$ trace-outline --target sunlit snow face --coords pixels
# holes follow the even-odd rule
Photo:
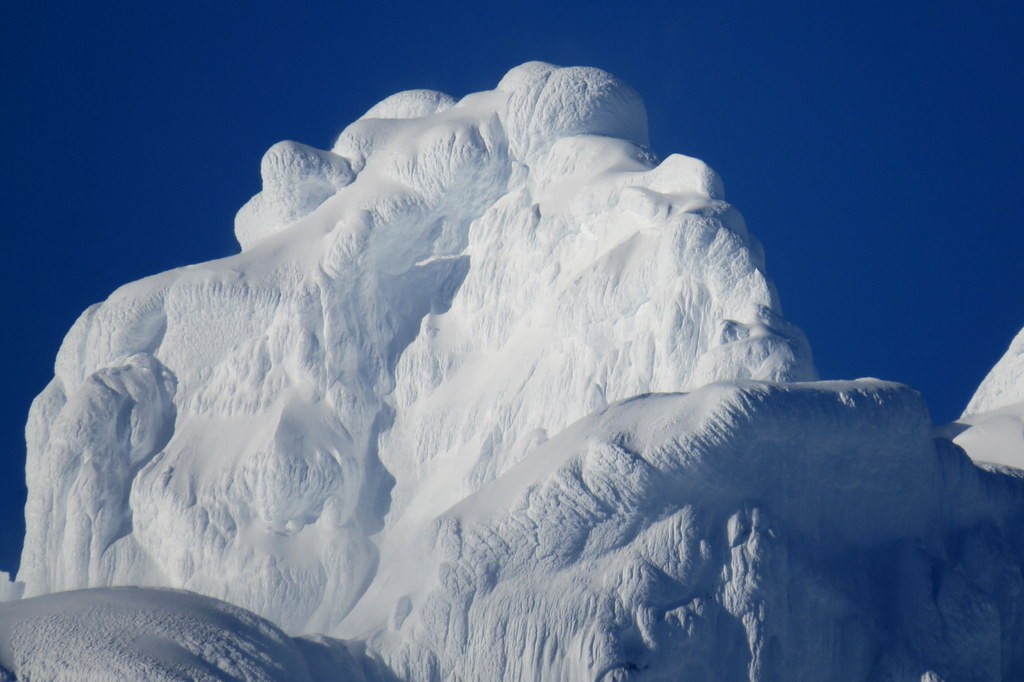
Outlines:
[[[409,90],[386,98],[343,131],[330,153],[292,142],[281,142],[268,150],[260,167],[264,190],[243,207],[236,218],[236,235],[244,249],[306,217],[376,161],[377,181],[366,180],[379,202],[401,189],[388,186],[390,180],[409,184],[430,194],[455,189],[444,177],[456,174],[464,162],[482,166],[480,154],[498,154],[526,167],[537,165],[557,140],[583,134],[621,139],[644,148],[648,143],[647,119],[643,101],[632,88],[602,70],[580,67],[562,68],[533,61],[508,72],[493,93],[477,93],[457,102],[447,95],[431,90]],[[402,158],[403,162],[389,162],[388,157]]]
[[[23,572],[30,592],[138,580],[193,589],[247,606],[291,630],[328,629],[340,623],[372,584],[406,561],[410,538],[430,538],[427,529],[446,508],[505,473],[553,434],[585,415],[634,394],[684,389],[721,379],[754,378],[784,380],[814,376],[809,354],[800,332],[782,319],[756,243],[737,212],[723,201],[721,184],[706,164],[675,154],[660,162],[649,149],[643,102],[630,87],[601,70],[532,63],[511,70],[495,90],[455,99],[430,90],[409,91],[387,98],[345,129],[330,152],[287,141],[268,149],[261,167],[264,188],[238,212],[235,225],[242,253],[131,283],[83,315],[62,346],[55,380],[35,405],[30,433],[30,527]],[[53,434],[78,434],[82,450],[125,454],[117,478],[93,476]],[[137,366],[139,400],[106,376],[130,357]],[[169,406],[144,396],[159,394],[158,374],[176,388]],[[143,451],[125,446],[147,434],[159,430],[165,440]],[[118,406],[137,403],[139,419],[114,419]]]

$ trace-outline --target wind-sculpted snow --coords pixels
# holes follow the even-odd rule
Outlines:
[[[965,411],[965,415],[977,414],[1005,407],[1009,405],[1024,402],[1024,329],[1013,340],[1009,348],[980,385]]]
[[[299,682],[332,679],[357,681],[391,679],[354,644],[324,638],[292,639],[270,623],[238,607],[186,592],[129,588],[109,588],[68,592],[0,605],[0,680],[46,680],[50,681],[107,680],[190,680],[197,681],[230,680]]]
[[[897,384],[862,382],[781,385],[750,383],[712,385],[690,394],[649,395],[620,402],[571,426],[534,450],[517,466],[408,536],[406,545],[381,566],[376,582],[342,627],[343,633],[368,636],[369,647],[389,663],[401,679],[618,680],[1010,680],[1024,677],[1024,551],[1018,534],[1024,511],[1024,478],[980,470],[951,442],[931,438],[929,416],[917,393]]]
[[[649,149],[643,102],[630,87],[601,70],[530,63],[512,70],[495,89],[458,100],[422,89],[389,97],[343,131],[330,152],[287,141],[271,147],[260,166],[264,189],[238,212],[235,229],[243,253],[128,284],[85,312],[63,341],[52,382],[34,403],[29,422],[27,536],[19,578],[28,597],[71,588],[128,584],[184,588],[229,601],[273,620],[289,632],[329,631],[343,620],[410,532],[507,472],[550,434],[613,401],[649,391],[685,390],[723,379],[813,380],[811,355],[801,332],[783,319],[759,249],[710,168],[678,154],[659,160]]]
[[[450,680],[1024,680],[1024,472],[1021,336],[980,388],[962,421],[944,431],[976,459],[936,433],[919,395],[903,386],[872,380],[816,383],[807,341],[783,316],[757,243],[706,164],[677,154],[660,160],[649,148],[644,103],[633,89],[601,70],[528,63],[510,71],[494,90],[456,99],[432,90],[391,95],[343,130],[329,152],[290,141],[271,146],[261,164],[263,187],[236,215],[241,254],[129,283],[83,314],[63,341],[53,380],[33,404],[28,427],[27,535],[18,582],[0,580],[0,679],[103,678]],[[193,591],[110,589],[115,585],[164,586]]]
[[[944,430],[950,435],[955,436],[955,442],[966,450],[973,459],[990,465],[1007,466],[1024,469],[1024,329],[1016,337],[1007,351],[986,377],[972,398],[964,414],[954,425]]]
[[[977,414],[963,416],[954,424],[939,430],[945,435],[952,438],[974,460],[983,465],[1001,467],[1006,466],[1024,470],[1024,401]]]

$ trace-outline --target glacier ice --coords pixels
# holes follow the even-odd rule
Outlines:
[[[392,96],[345,129],[330,152],[287,141],[270,147],[262,162],[263,190],[239,211],[235,226],[242,253],[129,283],[81,315],[60,348],[53,381],[34,402],[29,421],[27,535],[19,577],[28,596],[66,589],[125,584],[186,588],[252,609],[292,632],[326,631],[338,625],[374,578],[381,546],[502,474],[551,433],[612,401],[643,392],[686,389],[720,379],[796,380],[816,376],[803,334],[782,318],[776,293],[764,274],[763,253],[738,213],[722,199],[722,184],[705,164],[676,154],[660,161],[649,150],[643,102],[632,88],[601,70],[532,63],[511,70],[494,91],[471,94],[456,102],[444,94],[420,90]]]
[[[188,623],[176,647],[210,631],[252,666],[335,666],[360,679],[674,679],[997,680],[1024,678],[1024,549],[1017,531],[1024,515],[1024,474],[1004,465],[1024,465],[1021,446],[990,434],[1024,415],[1019,336],[952,431],[937,433],[917,392],[883,381],[819,382],[804,334],[784,318],[759,245],[705,163],[676,154],[660,159],[650,150],[644,102],[632,88],[602,70],[531,62],[511,70],[493,90],[456,99],[434,90],[411,90],[386,98],[344,129],[329,151],[286,140],[269,148],[261,164],[262,189],[235,216],[239,254],[134,281],[83,313],[60,347],[53,379],[33,404],[27,427],[27,532],[17,583],[1,580],[0,598],[29,598],[0,608],[0,664],[33,647],[33,634],[14,641],[9,625],[66,610],[51,626],[75,631],[83,609],[96,614],[111,639],[166,618]],[[190,591],[119,591],[119,584]],[[136,646],[124,660],[146,658]]]

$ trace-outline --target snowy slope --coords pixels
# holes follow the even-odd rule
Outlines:
[[[1024,475],[979,469],[950,441],[932,438],[930,418],[918,394],[899,384],[865,380],[795,384],[735,382],[713,384],[687,394],[648,394],[617,403],[584,418],[529,452],[518,464],[418,530],[400,560],[382,563],[375,583],[334,634],[358,637],[363,643],[328,638],[292,639],[249,612],[205,598],[175,591],[97,589],[39,597],[0,606],[0,665],[24,677],[106,679],[125,675],[149,679],[442,680],[456,679],[563,680],[1017,680],[1024,670],[1024,549],[1018,537],[1024,511]]]
[[[985,378],[965,410],[965,415],[979,414],[1008,406],[1012,404],[1024,402],[1024,329],[1022,329],[1012,341],[1007,351]]]
[[[0,605],[0,680],[148,680],[244,680],[252,682],[327,680],[388,680],[386,673],[378,671],[359,646],[325,638],[292,639],[268,622],[238,607],[187,592],[131,588],[98,588],[32,598]]]
[[[986,377],[972,398],[963,416],[947,430],[957,444],[964,448],[974,460],[998,466],[1011,466],[1024,470],[1024,329],[1015,338],[1007,351]]]
[[[600,70],[529,63],[508,72],[496,89],[455,100],[436,91],[410,91],[387,98],[345,129],[330,152],[287,141],[270,148],[262,163],[263,190],[239,211],[235,227],[242,253],[127,284],[82,314],[61,345],[52,382],[35,401],[29,418],[27,533],[19,576],[28,597],[66,589],[127,584],[184,588],[223,599],[267,617],[291,633],[332,630],[343,621],[385,564],[410,560],[400,552],[417,529],[510,470],[549,435],[616,400],[651,391],[684,390],[722,379],[805,380],[816,376],[802,333],[783,319],[775,292],[765,275],[761,248],[723,196],[721,182],[702,162],[675,154],[659,161],[649,149],[643,101],[629,86]]]
[[[1024,512],[1024,477],[980,470],[953,443],[932,437],[929,415],[918,394],[900,385],[865,380],[856,382],[778,385],[757,383],[713,384],[690,394],[657,394],[626,400],[578,422],[531,452],[520,464],[440,516],[405,549],[406,560],[383,563],[376,582],[339,631],[361,637],[404,679],[713,680],[1008,680],[1024,679],[1024,550],[1018,533]]]
[[[131,282],[82,314],[60,349],[53,380],[34,403],[29,422],[27,533],[18,585],[1,575],[0,608],[0,677],[412,680],[1007,680],[1024,679],[1024,472],[974,463],[959,446],[937,435],[918,393],[883,381],[819,382],[801,332],[784,320],[756,242],[707,165],[675,154],[660,161],[649,149],[644,103],[630,87],[600,70],[528,63],[510,71],[494,90],[461,98],[419,89],[388,97],[343,131],[330,152],[284,141],[265,153],[262,190],[238,212],[235,227],[241,254]],[[1020,335],[950,434],[975,460],[1020,465],[1024,392]],[[192,590],[117,589],[113,585],[160,586]]]

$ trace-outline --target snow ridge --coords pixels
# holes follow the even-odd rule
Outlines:
[[[1012,341],[1007,351],[985,378],[977,390],[964,412],[965,416],[987,412],[1014,404],[1024,402],[1024,329],[1022,329]]]

